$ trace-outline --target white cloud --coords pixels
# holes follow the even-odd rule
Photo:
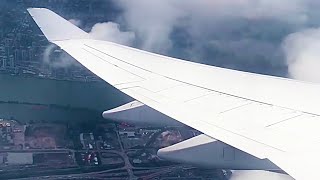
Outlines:
[[[300,80],[316,82],[320,82],[320,75],[319,71],[320,65],[320,28],[317,29],[313,28],[314,29],[309,29],[289,35],[284,41],[283,46],[286,55],[286,59],[288,66],[289,74],[292,78]]]
[[[305,1],[303,0],[248,0],[240,0],[236,1],[232,0],[214,0],[216,1],[208,0],[199,0],[197,1],[189,1],[185,2],[181,1],[178,1],[179,6],[197,16],[203,14],[207,15],[211,17],[218,17],[223,19],[229,17],[234,17],[257,18],[275,18],[280,19],[286,21],[290,20],[295,20],[295,22],[300,19],[305,20],[305,16],[304,12],[306,7]]]
[[[141,49],[158,52],[163,52],[171,48],[171,41],[169,37],[173,27],[182,13],[180,9],[173,4],[171,0],[157,0],[153,1],[147,0],[134,0],[136,1],[128,0],[115,0],[114,2],[122,7],[124,10],[123,16],[128,26],[137,33],[142,41]]]
[[[288,23],[301,24],[305,23],[309,17],[304,13],[305,9],[305,4],[303,0],[236,0],[196,0],[186,1],[180,0],[176,1],[166,0],[157,0],[153,1],[147,0],[114,0],[114,2],[124,9],[123,16],[128,26],[141,36],[142,42],[141,48],[144,49],[159,52],[164,52],[171,48],[172,43],[170,38],[170,34],[175,26],[178,26],[182,24],[187,24],[186,28],[190,29],[189,33],[196,34],[192,37],[200,36],[204,36],[203,31],[210,31],[207,26],[213,25],[226,19],[239,18],[257,19],[274,18]]]
[[[316,0],[202,0],[178,0],[174,1],[170,0],[112,0],[122,11],[121,17],[117,19],[123,26],[136,33],[135,46],[141,49],[209,64],[241,70],[283,76],[287,76],[286,61],[282,51],[281,44],[284,38],[290,33],[298,31],[307,27],[311,24],[316,24],[320,25],[320,14],[318,10],[320,5]],[[235,43],[240,47],[246,47],[248,52],[245,56],[242,48],[235,48]],[[220,46],[221,50],[213,49]]]
[[[69,19],[69,23],[70,22],[76,26],[81,27],[82,23],[81,20],[75,19]]]
[[[49,64],[51,67],[58,68],[66,68],[77,64],[75,60],[68,55],[67,53],[63,52],[61,52],[60,48],[57,48],[57,46],[53,44],[52,44],[48,46],[47,46],[43,54],[43,61],[45,64]],[[52,57],[53,55],[58,56],[53,58]],[[57,52],[58,50],[57,54],[54,54],[56,50]]]
[[[135,38],[135,34],[132,32],[124,32],[120,30],[120,28],[119,24],[112,22],[107,22],[103,23],[98,23],[93,26],[89,34],[95,39],[109,41],[125,45],[132,45],[132,42],[133,44]]]
[[[109,41],[125,45],[131,46],[135,39],[135,34],[132,32],[124,32],[120,30],[120,26],[116,23],[110,22],[106,22],[104,23],[98,23],[93,26],[89,34],[91,35],[93,39]],[[62,51],[56,47],[58,46],[51,44],[45,50],[43,54],[43,63],[48,64],[52,67],[57,68],[66,68],[77,64],[74,59],[64,52],[60,52]],[[75,25],[80,26],[81,26],[81,21],[76,19],[70,19],[69,21]],[[57,51],[59,52],[54,52]]]
[[[171,35],[177,27],[183,29],[187,35],[178,37],[187,39],[188,46],[179,49],[184,58],[215,65],[237,69],[286,76],[287,71],[285,67],[287,64],[290,77],[303,80],[320,82],[320,78],[317,69],[319,64],[317,49],[319,45],[318,29],[311,29],[289,35],[285,40],[283,40],[288,34],[306,28],[311,24],[316,27],[320,25],[320,15],[319,11],[320,3],[315,0],[203,0],[178,0],[174,1],[170,0],[113,0],[123,10],[119,22],[131,31],[123,31],[117,23],[112,22],[98,23],[93,26],[90,33],[94,39],[105,40],[136,47],[150,51],[166,54],[177,50],[180,40]],[[69,20],[77,26],[81,26],[81,21],[74,19]],[[283,48],[285,53],[285,58],[282,53]]]

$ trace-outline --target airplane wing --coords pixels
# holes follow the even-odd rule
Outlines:
[[[124,93],[154,109],[172,118],[198,130],[211,137],[221,141],[261,159],[268,159],[281,168],[297,180],[320,179],[316,168],[320,159],[319,131],[320,127],[320,85],[292,80],[220,68],[181,60],[151,53],[109,42],[90,39],[91,37],[53,12],[46,9],[36,8],[28,10],[49,41],[57,45],[98,76]]]

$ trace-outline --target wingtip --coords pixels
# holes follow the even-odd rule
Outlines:
[[[27,12],[33,17],[34,17],[35,13],[38,11],[52,11],[46,8],[27,8]]]
[[[51,42],[55,41],[71,39],[85,39],[89,38],[88,34],[57,14],[54,12],[46,8],[28,8],[27,10],[36,23],[40,28],[43,33],[47,38]]]
[[[30,12],[36,10],[50,10],[46,8],[27,8],[27,11]]]

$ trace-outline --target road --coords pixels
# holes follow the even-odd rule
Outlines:
[[[119,145],[120,145],[120,154],[119,154],[123,159],[125,163],[125,167],[124,167],[127,171],[129,175],[129,179],[136,179],[139,178],[135,176],[132,169],[133,169],[133,166],[132,166],[128,157],[125,152],[125,151],[123,147],[123,143],[122,145],[121,139],[119,134],[119,130],[116,131],[116,132]]]

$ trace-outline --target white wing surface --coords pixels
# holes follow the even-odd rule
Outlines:
[[[320,175],[316,172],[318,163],[320,159],[320,132],[320,105],[320,85],[300,82],[288,79],[256,74],[220,68],[176,59],[147,52],[109,42],[93,40],[77,28],[73,26],[53,12],[46,9],[29,9],[30,13],[49,41],[59,46],[95,74],[124,93],[156,110],[204,133],[209,136],[262,159],[267,158],[280,167],[297,180],[320,179]]]

